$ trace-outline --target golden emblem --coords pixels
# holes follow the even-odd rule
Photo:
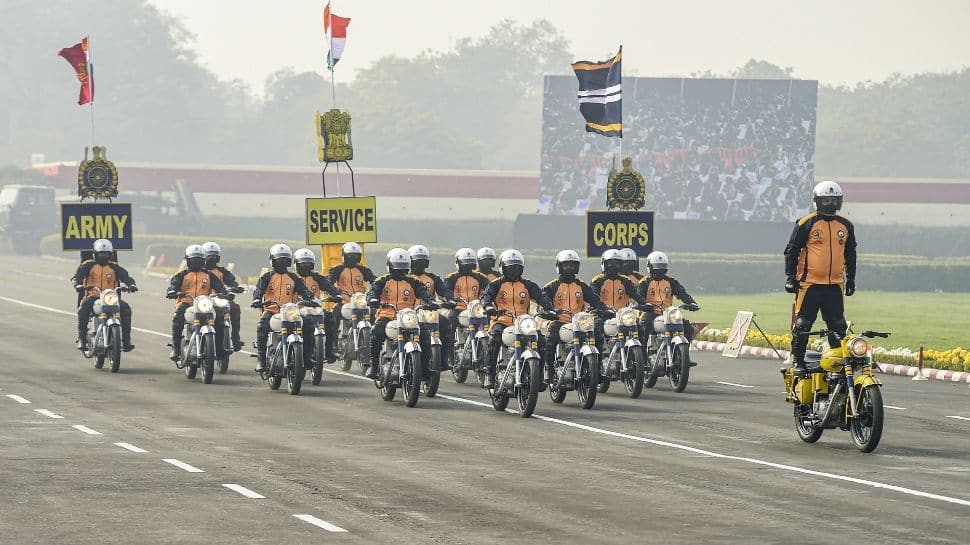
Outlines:
[[[88,147],[85,148],[85,157],[79,166],[78,177],[78,194],[81,198],[106,199],[111,199],[118,196],[118,173],[114,164],[105,157],[106,147],[93,146],[93,159],[88,160]]]
[[[350,124],[351,120],[350,114],[337,109],[333,109],[323,114],[316,113],[315,121],[317,133],[318,161],[326,163],[348,161],[353,159],[353,155]]]
[[[610,211],[615,208],[627,211],[641,209],[645,203],[645,180],[639,172],[632,170],[632,160],[629,156],[622,159],[623,170],[618,172],[614,169],[610,173],[607,185],[607,207]]]

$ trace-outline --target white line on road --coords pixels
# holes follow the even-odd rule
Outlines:
[[[149,452],[145,450],[131,444],[124,442],[118,442],[113,444],[115,445],[135,453],[146,453]]]
[[[907,408],[889,405],[885,405],[884,403],[884,407],[888,409],[899,410],[907,410]]]
[[[253,499],[265,499],[265,496],[237,484],[223,484],[222,486],[234,491],[246,497]]]
[[[84,433],[91,435],[103,435],[103,434],[86,426],[82,425],[73,425],[72,427]]]
[[[717,381],[716,383],[719,384],[738,387],[743,388],[754,388],[754,386],[750,385],[746,385],[728,382]]]
[[[8,394],[5,396],[21,404],[29,404],[32,403],[28,400],[18,395],[14,394]]]
[[[53,412],[46,409],[35,409],[35,413],[36,412],[43,415],[53,419],[63,419],[63,416]]]
[[[330,523],[308,514],[293,514],[294,517],[330,532],[346,532],[348,531]]]
[[[163,459],[163,461],[170,464],[180,468],[188,472],[193,473],[202,473],[205,471],[176,459]]]
[[[970,421],[970,418],[961,416],[953,415],[948,415],[950,416],[945,416],[948,418],[962,420]]]

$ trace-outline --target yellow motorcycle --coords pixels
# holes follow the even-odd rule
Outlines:
[[[881,383],[873,374],[872,345],[865,339],[889,337],[889,333],[865,331],[858,335],[847,335],[841,339],[841,346],[820,352],[808,351],[805,356],[807,373],[798,376],[792,367],[782,368],[786,393],[786,401],[794,404],[794,421],[797,434],[804,442],[813,443],[820,438],[824,430],[837,428],[849,432],[860,451],[867,453],[873,451],[880,441],[884,420],[883,402],[880,388]],[[827,330],[803,333],[808,336],[828,336]]]

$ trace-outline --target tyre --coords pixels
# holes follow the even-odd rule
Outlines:
[[[505,411],[509,402],[509,396],[508,391],[504,389],[492,389],[488,390],[492,403],[494,409],[500,412]],[[496,379],[499,380],[503,377],[505,369],[503,368],[496,368]],[[484,384],[484,369],[478,373],[483,377],[481,380]]]
[[[686,344],[681,344],[674,346],[672,352],[673,360],[670,368],[669,377],[671,386],[674,392],[680,393],[686,389],[688,383],[690,367],[688,353],[688,349]]]
[[[110,364],[109,368],[112,373],[117,373],[120,367],[121,361],[121,330],[120,326],[114,325],[109,328],[108,335],[107,359]]]
[[[611,359],[601,363],[602,364],[600,375],[601,382],[598,387],[598,393],[607,393],[610,388],[612,380],[612,372],[617,363]],[[608,353],[613,353],[611,349]],[[616,354],[619,354],[619,350],[617,350]]]
[[[592,355],[583,357],[580,369],[580,375],[576,385],[576,392],[583,409],[591,409],[595,404],[598,391],[600,372],[600,365],[597,357]]]
[[[369,365],[370,357],[370,350],[371,336],[369,327],[359,331],[359,347],[357,350],[357,357],[359,369],[362,375],[366,374]]]
[[[343,339],[343,352],[342,357],[341,370],[348,371],[352,368],[353,361],[356,355],[353,346],[353,341],[350,335],[349,335]]]
[[[641,347],[634,346],[629,349],[628,354],[632,364],[632,368],[623,374],[622,379],[628,393],[629,397],[636,399],[641,395],[643,389],[645,369],[643,352]]]
[[[857,393],[858,412],[851,422],[850,429],[853,440],[860,451],[864,453],[872,452],[878,445],[882,434],[884,419],[884,409],[880,388],[876,386],[867,386]]]
[[[392,379],[382,380],[385,375],[382,369],[381,376],[382,383],[380,387],[382,399],[385,401],[393,401],[395,397],[397,389],[397,385],[393,383]],[[398,363],[395,361],[394,362],[390,362],[386,365],[394,365]],[[382,356],[379,361],[385,361]]]
[[[432,398],[436,396],[440,383],[441,373],[440,375],[442,353],[441,346],[433,345],[431,349],[429,380],[422,383],[422,390],[426,397]]]
[[[288,393],[291,395],[298,395],[301,390],[302,384],[305,374],[303,354],[303,346],[299,343],[293,343],[288,347],[289,353],[288,355],[290,364],[286,370]]]
[[[566,388],[563,386],[557,385],[558,380],[554,380],[554,382],[548,385],[548,390],[551,401],[558,404],[563,402],[566,396],[567,392]],[[561,365],[557,361],[554,367],[554,377],[558,377],[562,376],[562,368],[565,364]]]
[[[323,363],[325,360],[325,346],[320,346],[320,342],[317,342],[314,347],[313,366],[310,371],[311,377],[311,384],[318,387],[323,379]]]
[[[188,353],[188,346],[191,339],[191,337],[189,337],[190,340],[183,340],[182,351],[182,356],[184,364],[184,369],[186,377],[191,380],[196,378],[198,368],[197,363],[190,363],[186,362],[185,358]]]
[[[518,388],[517,399],[519,406],[519,415],[523,418],[529,418],[533,413],[537,404],[539,390],[541,386],[542,376],[542,362],[537,358],[532,358],[525,362],[526,366],[522,378],[522,385]]]
[[[655,385],[665,366],[665,362],[659,352],[654,354],[652,360],[648,354],[644,353],[645,373],[645,377],[644,386],[648,388],[653,388]]]
[[[98,339],[96,333],[89,336],[89,352],[93,358],[93,364],[94,368],[99,369],[103,368],[106,358],[106,353],[96,351],[95,346]]]
[[[228,368],[230,356],[227,351],[227,355],[222,358],[218,361],[218,370],[219,374],[228,374]]]
[[[405,397],[405,402],[407,407],[415,407],[420,396],[422,372],[421,353],[416,351],[408,354],[403,375],[401,378],[401,387]]]
[[[814,443],[822,436],[823,428],[817,426],[801,417],[795,416],[795,426],[796,432],[801,440],[807,443]]]
[[[268,379],[268,384],[271,390],[279,390],[282,380],[282,375],[280,374],[281,368],[280,370],[281,365],[280,361],[281,357],[280,350],[274,350],[273,353],[272,359],[269,363],[269,366],[271,375]]]
[[[203,354],[201,354],[201,360],[202,376],[204,384],[211,384],[214,376],[215,356],[215,343],[214,334],[206,334],[203,340]]]

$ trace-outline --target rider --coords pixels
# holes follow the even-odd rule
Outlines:
[[[215,242],[210,241],[201,244],[205,255],[205,268],[217,276],[231,293],[241,293],[245,290],[238,282],[232,272],[218,264],[221,258],[221,247]],[[237,352],[241,350],[243,344],[240,338],[240,306],[236,303],[234,299],[229,299],[229,313],[232,330],[232,340],[233,351]]]
[[[134,293],[138,291],[138,287],[125,269],[111,259],[113,252],[113,244],[108,239],[97,239],[93,245],[94,258],[81,263],[71,280],[80,297],[77,313],[77,322],[78,334],[77,349],[88,350],[88,323],[93,311],[93,305],[98,298],[101,290],[117,288],[123,282],[129,292]],[[131,343],[131,307],[119,297],[122,331],[122,345],[125,352],[131,351],[135,347]]]
[[[560,340],[560,329],[563,325],[571,322],[573,314],[582,311],[588,307],[599,314],[595,320],[594,332],[597,349],[602,351],[604,337],[602,315],[612,312],[592,288],[577,277],[581,262],[579,254],[572,250],[561,250],[556,257],[556,268],[559,274],[557,279],[551,281],[542,288],[543,293],[552,303],[559,315],[558,320],[552,323],[546,341],[546,350],[544,355],[546,374],[545,381],[550,384],[554,379],[556,350]]]
[[[342,247],[342,263],[331,268],[327,278],[341,293],[342,302],[337,304],[332,311],[336,325],[340,323],[342,305],[349,302],[351,295],[358,292],[367,293],[368,285],[373,283],[375,276],[371,269],[360,264],[363,254],[362,246],[355,242],[347,242]],[[327,339],[329,350],[333,353],[337,339],[328,334]]]
[[[638,283],[644,278],[643,274],[639,272],[639,261],[636,252],[630,247],[620,249],[623,261],[623,265],[621,274],[630,279],[634,284]]]
[[[450,328],[455,332],[459,326],[458,317],[460,312],[465,310],[469,302],[480,298],[488,284],[487,278],[475,270],[477,263],[477,257],[475,251],[470,248],[460,248],[455,255],[455,263],[457,271],[450,273],[444,280],[445,286],[453,293],[456,300],[455,312],[451,313]],[[454,359],[454,344],[448,349]]]
[[[700,310],[700,306],[696,302],[676,279],[667,275],[669,264],[668,256],[663,252],[654,250],[647,257],[649,276],[645,276],[638,286],[639,293],[652,308],[652,314],[648,312],[645,316],[650,320],[661,313],[672,304],[674,295],[686,304],[688,309],[692,311]],[[694,329],[689,320],[683,319],[684,333],[688,341],[692,341],[694,336]],[[652,327],[650,321],[644,321],[644,328],[649,331]]]
[[[274,314],[278,313],[282,305],[289,303],[296,303],[299,299],[308,306],[317,306],[313,299],[313,295],[299,276],[289,270],[292,260],[293,252],[288,245],[280,243],[272,246],[269,253],[269,258],[272,269],[261,276],[258,280],[254,289],[252,307],[263,310],[257,326],[256,335],[257,356],[259,363],[256,372],[267,371],[266,352],[267,337],[270,329],[270,320]]]
[[[335,288],[327,278],[315,272],[316,264],[315,255],[310,248],[300,248],[293,254],[297,273],[304,282],[314,299],[320,299],[322,290],[326,292],[331,296],[327,301],[337,303],[342,301],[339,290]],[[337,329],[336,313],[328,312],[324,314],[324,326],[326,334],[325,358],[327,363],[333,363],[337,359],[333,351],[334,344],[330,341],[331,337],[336,337]],[[303,327],[304,360],[308,368],[311,364],[311,358],[314,350],[315,338],[313,328]]]
[[[176,299],[176,306],[172,321],[171,343],[172,349],[169,357],[173,361],[178,361],[182,358],[181,349],[181,344],[185,319],[185,312],[194,302],[194,298],[201,295],[209,295],[213,293],[225,293],[225,285],[213,271],[205,269],[205,253],[202,246],[197,244],[193,244],[186,247],[185,252],[185,259],[186,269],[178,272],[172,276],[166,295],[167,299]],[[216,328],[216,357],[221,358],[225,357],[223,345],[223,328]],[[222,320],[221,311],[216,310],[216,320]]]
[[[623,260],[620,250],[608,249],[601,256],[601,273],[593,277],[590,286],[599,296],[606,305],[615,310],[629,306],[631,298],[643,310],[652,310],[636,288],[636,284],[622,273]]]
[[[813,188],[813,195],[816,211],[798,220],[785,251],[786,292],[797,294],[793,311],[795,316],[792,332],[791,352],[795,371],[799,375],[806,372],[804,358],[808,340],[807,336],[820,310],[829,332],[829,347],[838,347],[847,330],[843,296],[852,296],[855,292],[856,260],[856,241],[853,223],[838,214],[843,202],[843,190],[834,181],[822,181]]]
[[[371,362],[366,377],[373,379],[379,378],[380,358],[381,347],[386,339],[386,325],[396,317],[397,311],[406,308],[414,308],[419,300],[426,302],[430,308],[437,308],[430,293],[422,282],[408,274],[411,264],[411,259],[407,251],[401,248],[393,248],[387,253],[386,260],[388,274],[381,276],[374,281],[368,294],[368,304],[376,313],[376,319],[372,328],[370,350]],[[424,364],[430,353],[430,338],[423,328],[419,340],[422,348]]]
[[[496,253],[491,247],[483,247],[478,250],[476,255],[478,266],[478,272],[484,276],[485,276],[488,282],[492,282],[502,277],[500,274],[493,269],[496,263]]]
[[[454,309],[456,305],[454,301],[454,294],[445,284],[441,277],[426,270],[430,264],[430,253],[427,247],[420,245],[413,245],[407,250],[411,261],[411,275],[423,283],[433,299],[442,299],[441,307],[448,309]],[[454,333],[450,320],[443,315],[439,315],[439,330],[443,347],[442,370],[449,370],[453,361]]]
[[[502,276],[488,285],[481,300],[487,312],[492,318],[489,324],[490,337],[486,360],[487,370],[484,388],[493,388],[495,384],[495,373],[498,355],[502,342],[502,332],[504,328],[513,325],[514,317],[528,313],[532,302],[536,302],[546,313],[554,314],[552,303],[537,284],[522,277],[524,270],[524,257],[518,250],[510,249],[502,252],[499,260]]]

